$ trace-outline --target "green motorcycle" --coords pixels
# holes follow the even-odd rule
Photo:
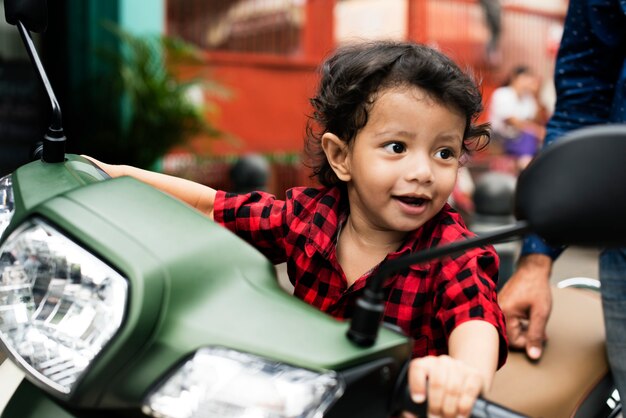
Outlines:
[[[4,0],[7,21],[17,26],[53,105],[52,120],[37,159],[0,180],[0,347],[7,359],[0,368],[0,377],[10,367],[18,381],[2,412],[2,417],[153,417],[166,418],[233,417],[362,417],[383,418],[408,410],[424,415],[424,406],[411,403],[405,381],[412,342],[400,332],[381,323],[382,303],[379,290],[385,276],[416,263],[517,236],[532,230],[555,242],[592,245],[623,244],[626,225],[608,224],[614,215],[626,211],[626,194],[606,178],[625,178],[626,128],[610,127],[581,132],[540,156],[520,178],[516,194],[517,224],[446,247],[411,255],[387,264],[370,282],[350,321],[340,322],[282,291],[278,284],[273,265],[254,248],[179,201],[132,178],[112,179],[86,159],[65,153],[60,110],[28,32],[45,28],[45,1]],[[474,408],[473,417],[518,417],[522,415],[480,398]],[[581,178],[565,182],[558,175],[582,162],[586,165],[575,173]],[[578,180],[596,187],[580,187]]]

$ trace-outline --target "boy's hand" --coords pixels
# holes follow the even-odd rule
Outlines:
[[[124,170],[124,166],[118,165],[107,164],[100,161],[92,157],[85,155],[81,155],[81,157],[85,158],[93,163],[103,171],[113,178],[118,177],[125,175]]]
[[[428,405],[428,417],[454,418],[469,417],[473,404],[484,388],[485,383],[483,375],[477,370],[460,361],[446,355],[430,356],[412,360],[410,364],[408,379],[411,396],[414,402],[419,403],[424,402],[427,397]]]

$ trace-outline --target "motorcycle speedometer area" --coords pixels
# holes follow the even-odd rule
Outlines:
[[[12,183],[12,178],[10,174],[1,178],[0,179],[0,236],[2,235],[8,226],[13,216],[14,210],[14,197]]]
[[[344,393],[344,383],[332,372],[320,373],[269,360],[262,357],[221,347],[207,347],[199,350],[156,388],[146,399],[144,403],[143,412],[148,415],[161,418],[222,418],[235,417],[280,418],[287,417],[310,418],[321,417],[330,405]]]
[[[40,219],[32,219],[17,227],[0,247],[0,341],[31,378],[64,395],[70,394],[93,360],[119,329],[124,318],[128,294],[127,280],[112,268],[49,224]]]

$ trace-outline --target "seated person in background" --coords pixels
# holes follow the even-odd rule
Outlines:
[[[491,96],[489,111],[489,119],[492,125],[494,137],[501,142],[505,153],[515,159],[517,171],[521,171],[526,167],[537,151],[538,145],[544,136],[545,130],[543,126],[537,122],[540,114],[537,96],[539,81],[536,75],[527,66],[518,66],[512,70],[510,78],[506,84],[496,89]]]

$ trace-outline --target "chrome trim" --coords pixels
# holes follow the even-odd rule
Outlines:
[[[600,290],[600,282],[598,279],[583,277],[574,277],[559,281],[556,286],[559,288],[569,288],[567,287],[582,288],[596,290]]]

